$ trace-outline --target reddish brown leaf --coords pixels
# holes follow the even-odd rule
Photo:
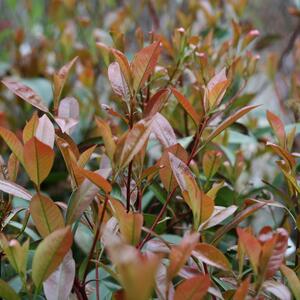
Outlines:
[[[152,96],[149,100],[144,110],[145,116],[154,116],[156,113],[161,111],[166,102],[170,95],[171,91],[168,89],[161,89]]]
[[[296,162],[295,158],[286,150],[283,148],[275,144],[268,142],[267,142],[266,146],[270,147],[275,153],[279,156],[288,164],[291,169],[295,166]]]
[[[167,272],[167,277],[169,281],[175,276],[184,265],[191,254],[193,249],[194,249],[199,239],[199,234],[197,233],[187,234],[182,240],[181,243],[177,246],[173,246],[170,253],[169,257],[170,263]]]
[[[256,274],[258,273],[260,255],[261,253],[261,246],[259,242],[252,234],[241,228],[237,228],[237,233],[240,241],[244,247],[249,257],[253,269]]]
[[[149,46],[142,49],[137,53],[135,55],[131,63],[131,66],[132,74],[134,74],[133,83],[133,88],[135,92],[136,93],[143,85],[148,78],[152,73],[153,72],[158,60],[161,51],[161,47],[160,42],[155,42],[150,45]]]
[[[38,95],[29,87],[19,82],[12,79],[6,79],[1,82],[8,88],[8,89],[16,95],[24,100],[42,111],[46,112],[50,112],[46,106],[43,102],[39,95]]]
[[[220,124],[217,127],[211,134],[207,137],[206,142],[207,143],[214,139],[217,136],[224,130],[246,114],[250,111],[259,106],[256,105],[252,105],[254,106],[247,106],[239,110],[231,116],[229,117]]]
[[[200,243],[196,245],[192,254],[201,261],[209,265],[226,271],[231,269],[231,266],[229,262],[223,253],[218,249],[212,245],[204,243]]]
[[[233,300],[245,300],[248,294],[248,292],[250,284],[250,277],[246,277],[248,278],[242,282],[236,291],[234,295]]]
[[[278,140],[281,147],[285,148],[286,146],[286,136],[283,122],[282,122],[278,116],[269,111],[267,111],[267,118],[269,123],[277,137]]]
[[[199,114],[196,111],[188,100],[179,92],[174,88],[172,88],[172,92],[178,101],[182,106],[186,112],[187,112],[197,125],[200,123],[201,118]]]
[[[214,175],[218,170],[221,165],[222,161],[222,152],[214,150],[209,150],[211,151],[206,151],[203,157],[202,163],[203,165],[203,170],[206,177],[209,178],[213,177]]]
[[[54,78],[53,76],[54,84],[54,110],[56,110],[58,106],[59,100],[60,97],[64,86],[70,71],[72,67],[75,63],[78,57],[75,57],[69,62],[65,65],[57,72],[54,73]]]
[[[29,122],[27,122],[23,130],[23,143],[25,143],[30,140],[33,136],[35,136],[36,129],[38,125],[39,121],[39,119],[37,113],[34,113],[32,117]]]
[[[167,148],[171,146],[176,144],[177,142],[176,136],[172,127],[166,118],[159,113],[156,113],[153,119],[153,121],[151,127],[152,131],[156,136],[158,140],[159,140],[163,147]]]
[[[54,158],[54,151],[47,145],[41,142],[35,137],[31,138],[24,146],[24,165],[27,172],[31,180],[38,186],[44,181],[50,172],[53,164]]]
[[[201,300],[206,293],[207,293],[209,286],[210,288],[211,282],[209,276],[210,275],[199,275],[192,278],[188,279],[184,281],[176,288],[174,300]]]
[[[114,62],[109,65],[108,70],[108,77],[112,87],[114,93],[121,97],[123,100],[128,101],[130,100],[130,91],[125,79],[124,75],[122,73],[120,66],[118,62]]]

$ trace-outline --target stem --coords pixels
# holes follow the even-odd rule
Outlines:
[[[199,126],[199,127],[195,135],[194,144],[190,155],[187,164],[188,167],[196,153],[200,139],[205,128],[210,118],[206,117],[205,117]],[[154,232],[155,228],[163,215],[165,212],[169,203],[176,191],[177,187],[175,187],[168,196],[164,204],[156,218],[150,229],[150,231]],[[150,238],[152,233],[148,233],[143,240],[137,247],[140,250]]]
[[[89,253],[89,254],[85,270],[83,277],[83,278],[82,282],[84,286],[84,282],[85,282],[88,272],[88,269],[89,263],[93,256],[94,251],[96,247],[99,237],[101,226],[102,225],[105,213],[108,201],[108,196],[106,195],[104,202],[102,213],[98,224],[96,232],[91,249]]]
[[[129,163],[128,170],[127,182],[126,189],[127,194],[126,199],[126,209],[127,213],[129,212],[130,208],[130,200],[131,192],[130,192],[132,171],[133,161],[133,160]]]

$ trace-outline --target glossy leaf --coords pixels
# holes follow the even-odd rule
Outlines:
[[[225,94],[227,88],[229,84],[229,82],[226,76],[226,69],[224,68],[212,78],[210,80],[207,85],[207,98],[209,103],[209,107],[212,108],[217,107],[220,103]]]
[[[184,265],[191,254],[197,243],[199,239],[199,234],[195,233],[191,233],[193,234],[188,234],[184,237],[179,245],[171,247],[171,251],[169,257],[170,262],[169,265],[167,272],[167,277],[169,281],[177,274]]]
[[[54,83],[54,109],[56,110],[58,106],[59,100],[60,97],[64,86],[70,71],[72,67],[75,63],[78,57],[75,57],[69,62],[65,65],[57,72],[55,72],[53,77]]]
[[[112,189],[112,187],[110,183],[101,175],[101,171],[92,172],[92,171],[86,169],[80,168],[80,170],[84,176],[97,186],[105,191],[105,193],[110,193]]]
[[[19,185],[13,182],[6,180],[2,179],[2,181],[0,178],[0,190],[6,193],[10,194],[14,196],[19,197],[26,200],[30,200],[32,197],[32,195],[26,189]]]
[[[163,147],[167,148],[171,146],[176,144],[177,142],[176,136],[172,127],[166,118],[159,113],[157,113],[154,118],[151,127],[152,131],[163,146]]]
[[[65,255],[63,260],[56,270],[50,275],[43,285],[45,295],[48,300],[67,300],[70,294],[72,289],[75,276],[75,262],[72,256],[71,250]]]
[[[268,142],[267,141],[266,146],[270,147],[270,148],[279,156],[289,165],[291,169],[295,166],[296,162],[295,158],[286,150],[283,148],[275,144]]]
[[[48,108],[47,107],[43,102],[39,95],[29,87],[20,82],[16,81],[12,79],[6,79],[2,81],[2,82],[8,89],[16,95],[24,100],[42,111],[47,112],[45,113],[49,112]]]
[[[203,170],[206,177],[209,178],[213,177],[215,173],[216,173],[221,165],[222,161],[222,152],[213,150],[209,150],[211,151],[206,151],[203,157]]]
[[[125,168],[132,160],[137,153],[142,149],[144,145],[148,140],[149,136],[151,132],[151,127],[152,119],[143,119],[134,125],[132,129],[130,130],[126,136],[125,136],[118,142],[114,156],[114,160],[117,166],[121,169]]]
[[[70,227],[65,228],[56,230],[46,237],[39,245],[36,250],[33,258],[32,267],[32,278],[34,283],[37,288],[41,287],[42,283],[52,274],[61,263],[72,245],[73,239],[72,233]]]
[[[35,137],[31,138],[24,146],[24,162],[25,168],[31,180],[38,186],[46,179],[49,174],[53,164],[54,160],[54,151],[47,145],[41,142]]]
[[[71,224],[81,216],[83,212],[87,209],[93,200],[96,195],[99,191],[99,187],[98,187],[89,180],[85,179],[81,185],[79,187],[71,196],[68,205],[66,216],[66,220],[67,224]]]
[[[41,194],[37,194],[33,196],[33,197],[30,203],[30,213],[36,227],[41,236],[44,237],[48,236],[51,233],[56,230],[64,227],[64,220],[61,212],[57,205],[49,198]]]
[[[32,117],[29,122],[27,122],[23,130],[23,143],[25,143],[30,140],[33,136],[35,136],[36,129],[39,123],[39,119],[37,113],[34,113]]]
[[[134,74],[133,83],[133,88],[135,92],[138,92],[140,88],[141,88],[148,78],[153,72],[158,60],[161,51],[161,47],[160,42],[155,42],[150,45],[142,49],[137,53],[135,55],[131,63],[131,66],[132,74]]]
[[[211,283],[210,279],[208,275],[199,275],[194,277],[193,277],[184,281],[176,288],[174,300],[199,300],[203,298],[207,292],[209,287],[210,287]]]
[[[108,77],[110,81],[114,93],[121,97],[123,100],[128,101],[130,100],[130,91],[125,78],[121,70],[120,66],[118,62],[114,62],[109,65],[108,70]]]
[[[213,199],[208,196],[202,191],[200,189],[192,173],[186,164],[179,159],[171,153],[169,153],[170,164],[172,168],[173,173],[182,192],[185,201],[192,211],[194,219],[194,228],[197,230],[199,226],[211,216],[213,212],[214,208],[214,203]]]
[[[200,116],[189,101],[179,92],[176,89],[172,88],[172,92],[176,98],[179,103],[181,104],[184,109],[198,126],[199,122],[200,123],[201,118]]]
[[[158,112],[160,112],[168,99],[171,93],[172,92],[168,89],[161,89],[152,96],[151,97],[147,103],[147,104],[144,111],[145,116],[153,116]]]
[[[51,148],[53,149],[55,137],[55,132],[54,127],[52,123],[49,119],[45,113],[41,118],[39,118],[38,124],[36,128],[34,136],[41,142],[47,145]]]
[[[208,265],[227,271],[231,269],[231,266],[228,260],[222,252],[212,245],[204,243],[200,243],[195,246],[193,253],[192,251],[192,253],[196,258],[205,263]]]
[[[14,133],[7,129],[3,127],[0,127],[0,134],[3,139],[10,149],[16,156],[18,159],[22,164],[24,163],[23,156],[23,145],[21,142]]]
[[[112,160],[116,149],[116,145],[110,128],[108,124],[103,120],[99,118],[96,118],[96,123],[100,131],[100,133],[103,139],[106,151],[106,153],[110,158]]]
[[[246,114],[257,107],[259,107],[256,105],[252,105],[254,106],[247,106],[239,110],[231,116],[229,117],[220,124],[217,127],[211,134],[207,137],[206,142],[207,143],[212,140],[217,136],[224,130]]]
[[[288,288],[283,284],[279,282],[272,280],[268,280],[263,282],[263,289],[269,293],[270,293],[277,298],[275,299],[286,300],[291,300],[291,294]]]
[[[267,111],[267,118],[269,123],[277,137],[278,140],[281,147],[285,148],[286,144],[286,135],[284,125],[283,123],[278,116],[273,113],[269,111]]]
[[[258,273],[260,255],[261,253],[261,246],[259,242],[252,234],[241,228],[237,228],[237,232],[239,239],[244,247],[249,257],[253,269],[256,274]]]
[[[171,167],[169,157],[169,153],[173,154],[181,160],[186,163],[188,162],[188,156],[189,156],[185,149],[179,144],[178,143],[165,149],[161,158],[158,163],[160,167],[159,172],[160,178],[166,190],[169,191],[173,190],[178,184],[174,175]]]
[[[65,132],[69,134],[74,127],[78,124],[79,120],[79,105],[77,100],[73,97],[67,97],[63,99],[62,99],[59,104],[57,117],[55,119],[56,123],[58,124],[61,129],[63,133]]]
[[[250,277],[246,277],[248,278],[244,280],[237,289],[234,295],[233,300],[246,300],[246,296],[247,297],[250,284]]]

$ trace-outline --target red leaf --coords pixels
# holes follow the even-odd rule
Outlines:
[[[171,92],[169,89],[161,89],[152,96],[149,100],[144,110],[145,116],[152,116],[161,111],[162,109],[169,97]]]
[[[271,112],[269,111],[267,111],[267,118],[269,123],[277,137],[280,145],[281,147],[285,148],[286,144],[286,136],[283,122],[280,119],[280,118]]]
[[[176,90],[177,89],[172,88],[172,92],[177,99],[178,101],[198,126],[199,122],[200,123],[201,118],[199,114],[196,111],[188,100],[180,93]]]
[[[209,286],[210,288],[211,283],[210,279],[208,275],[199,275],[184,281],[176,288],[174,300],[201,300],[206,293],[207,293]]]

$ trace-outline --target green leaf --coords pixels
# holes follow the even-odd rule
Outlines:
[[[1,297],[5,300],[19,300],[21,299],[17,293],[7,284],[9,283],[7,283],[1,279],[0,280],[0,297]]]

